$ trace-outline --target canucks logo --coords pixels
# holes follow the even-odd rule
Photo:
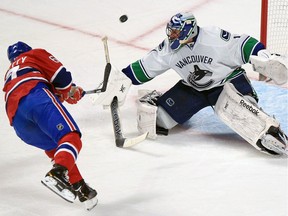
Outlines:
[[[231,33],[227,32],[229,31],[221,30],[221,36],[220,34],[221,39],[223,39],[225,41],[229,41],[231,36]]]
[[[197,88],[205,88],[209,86],[214,82],[213,80],[209,80],[208,82],[200,84],[198,81],[202,80],[205,76],[212,76],[212,72],[208,71],[209,70],[204,70],[200,69],[197,65],[194,65],[194,72],[190,72],[189,76],[187,77],[187,81],[193,86]]]

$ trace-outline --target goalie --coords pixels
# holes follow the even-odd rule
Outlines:
[[[138,127],[140,131],[149,131],[150,138],[155,138],[157,133],[168,133],[168,130],[179,124],[184,123],[200,110],[208,106],[215,107],[215,112],[220,119],[253,146],[262,152],[274,155],[287,154],[287,137],[280,128],[279,122],[267,114],[257,105],[258,99],[257,95],[246,75],[245,71],[241,66],[247,63],[251,63],[254,70],[274,80],[277,85],[287,82],[288,73],[286,65],[282,61],[283,57],[271,55],[262,43],[250,36],[244,34],[240,35],[234,34],[217,27],[199,27],[193,14],[189,13],[179,13],[173,16],[167,24],[166,31],[167,37],[159,46],[152,50],[145,56],[121,70],[131,80],[134,85],[142,84],[171,69],[177,72],[181,78],[173,87],[162,95],[155,91],[143,95],[138,103]]]

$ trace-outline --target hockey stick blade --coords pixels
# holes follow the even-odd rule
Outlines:
[[[120,148],[124,148],[133,146],[145,140],[148,134],[148,132],[145,133],[139,136],[132,138],[127,138],[123,137],[120,118],[118,111],[118,98],[115,96],[112,101],[110,105],[111,111],[112,120],[114,132],[116,146]]]
[[[102,86],[101,88],[85,91],[83,93],[83,97],[86,94],[91,94],[105,92],[107,87],[110,74],[111,70],[112,67],[110,63],[107,63],[105,67],[104,73],[104,77],[103,81]]]
[[[123,138],[117,139],[115,140],[116,144],[117,147],[122,148],[126,148],[131,147],[143,141],[147,138],[148,134],[148,132],[145,133],[139,136],[132,138]]]

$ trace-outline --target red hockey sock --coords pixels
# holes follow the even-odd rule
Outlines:
[[[56,149],[53,149],[49,151],[46,150],[45,152],[48,157],[53,161],[54,159],[54,155],[56,151]]]
[[[71,170],[70,170],[68,174],[69,176],[69,180],[71,184],[73,184],[77,182],[78,182],[83,179],[83,178],[80,173],[76,164],[75,164]]]
[[[66,135],[59,140],[58,145],[58,146],[54,155],[54,157],[55,163],[63,166],[67,168],[69,172],[72,170],[77,159],[79,153],[82,147],[82,143],[80,137],[78,133],[73,132]]]
[[[78,182],[84,178],[82,177],[80,172],[76,164],[73,167],[68,173],[70,183],[73,184],[77,182]],[[54,157],[56,150],[57,149],[53,149],[49,151],[45,151],[46,155],[54,162]]]

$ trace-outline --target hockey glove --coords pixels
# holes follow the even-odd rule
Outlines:
[[[70,87],[64,90],[56,90],[55,95],[57,96],[61,103],[62,103],[68,99],[69,97],[69,93],[71,89],[71,85]]]
[[[61,102],[62,104],[65,101],[70,104],[75,104],[81,99],[84,94],[84,92],[82,88],[73,84],[70,87],[64,90],[57,90],[55,94]]]
[[[70,104],[75,104],[81,99],[84,94],[84,92],[82,88],[78,86],[72,86],[68,94],[68,98],[65,101]]]

